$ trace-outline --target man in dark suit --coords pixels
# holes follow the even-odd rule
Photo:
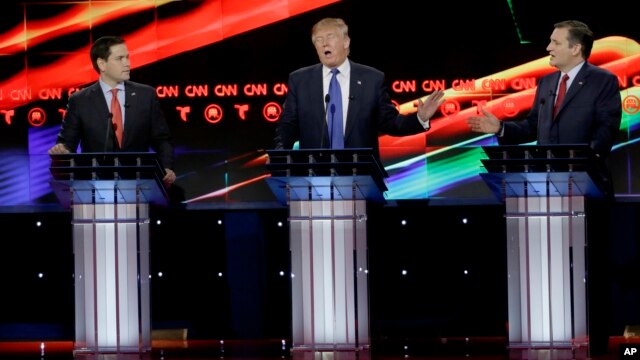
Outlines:
[[[153,148],[166,172],[163,180],[166,186],[170,186],[176,179],[173,169],[174,157],[174,149],[169,128],[161,109],[154,89],[150,86],[129,81],[130,75],[129,53],[124,40],[119,37],[108,36],[97,39],[91,47],[90,54],[93,66],[99,75],[99,81],[75,93],[70,97],[56,144],[49,150],[49,154],[58,154],[76,152],[79,144],[83,152],[146,152]],[[118,125],[111,122],[121,113],[122,138],[119,143],[116,134]],[[117,96],[118,102],[114,101],[113,96]]]
[[[300,149],[336,147],[329,136],[333,129],[328,124],[335,115],[335,107],[328,104],[339,99],[329,99],[329,87],[333,69],[340,70],[336,77],[341,89],[342,118],[346,120],[342,122],[344,148],[373,148],[378,154],[379,150],[378,137],[380,133],[396,136],[416,134],[429,129],[429,121],[444,99],[444,92],[439,89],[426,98],[418,100],[417,113],[405,116],[400,114],[391,101],[386,88],[384,75],[381,71],[349,60],[350,39],[348,33],[348,27],[342,19],[334,18],[326,18],[313,25],[311,39],[319,57],[320,63],[297,70],[290,74],[288,82],[288,90],[283,109],[276,130],[275,144],[278,149],[292,149],[298,140]]]
[[[535,141],[539,144],[588,144],[594,151],[597,163],[596,181],[605,193],[605,199],[588,198],[587,209],[590,218],[596,219],[587,223],[588,245],[588,300],[589,348],[591,356],[607,353],[610,329],[611,291],[609,283],[608,262],[609,245],[607,239],[610,235],[608,227],[611,219],[610,204],[613,197],[613,188],[606,160],[617,138],[621,121],[622,110],[618,79],[613,73],[588,63],[594,39],[592,31],[582,22],[570,20],[555,24],[547,50],[550,55],[550,65],[560,70],[541,78],[537,87],[533,107],[526,118],[514,121],[500,121],[490,112],[483,110],[483,115],[470,117],[467,122],[472,131],[497,134],[499,144],[509,145]],[[564,86],[560,79],[568,78]],[[561,92],[567,94],[562,98]]]
[[[501,121],[485,109],[482,110],[483,115],[470,117],[467,121],[471,131],[496,134],[501,145],[519,144],[535,141],[540,145],[555,144],[589,144],[598,158],[602,187],[611,197],[613,191],[609,172],[605,162],[618,136],[622,112],[618,80],[615,74],[586,62],[590,55],[594,39],[591,30],[584,23],[570,20],[555,24],[547,50],[550,55],[550,64],[559,70],[541,78],[537,86],[534,103],[527,117],[516,121]],[[561,79],[568,74],[565,97],[554,111],[556,99],[561,89]]]

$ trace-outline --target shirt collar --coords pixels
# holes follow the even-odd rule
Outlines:
[[[569,71],[566,74],[570,75],[569,76],[569,81],[573,80],[584,65],[585,63],[585,61],[582,62],[575,66]],[[562,77],[564,74],[561,74],[561,79]]]
[[[105,93],[109,92],[112,88],[101,79],[99,79],[99,83],[103,93]],[[125,88],[124,86],[124,82],[123,82],[116,84],[116,88],[120,89],[119,90],[124,92]]]
[[[345,76],[349,76],[348,75],[350,71],[350,64],[349,60],[345,60],[342,64],[337,67],[340,73],[344,75]],[[331,68],[327,67],[328,66],[323,65],[323,75],[326,77],[331,75]]]

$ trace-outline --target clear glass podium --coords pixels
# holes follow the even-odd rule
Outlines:
[[[515,145],[511,146],[483,146],[488,159],[481,160],[487,172],[480,175],[497,196],[506,204],[508,287],[508,345],[513,348],[572,348],[588,346],[587,267],[587,245],[585,197],[601,197],[602,193],[594,180],[594,156],[588,145],[548,145],[544,146]]]
[[[151,350],[149,235],[149,204],[167,205],[167,196],[162,181],[164,172],[154,153],[81,153],[73,154],[52,155],[51,172],[53,179],[51,185],[60,203],[72,211],[75,299],[75,331],[74,354],[114,353],[141,353]]]
[[[367,201],[385,202],[384,195],[386,173],[371,149],[318,149],[314,150],[269,150],[267,168],[272,172],[267,182],[279,201],[289,207],[292,296],[292,350],[328,351],[364,349],[370,347],[368,281],[367,232]]]

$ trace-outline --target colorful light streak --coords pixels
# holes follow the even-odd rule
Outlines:
[[[194,49],[216,43],[225,39],[322,6],[337,2],[339,0],[288,0],[256,1],[208,0],[190,3],[199,5],[190,10],[171,17],[163,18],[124,34],[118,34],[126,39],[135,68]],[[148,11],[157,11],[161,7],[169,6],[175,2],[167,0],[159,1],[117,1],[76,3],[64,12],[50,19],[35,22],[27,21],[4,34],[0,39],[0,56],[14,56],[21,53],[26,54],[34,45],[82,30],[87,30],[104,23],[115,22],[124,17]],[[80,87],[98,79],[87,57],[91,44],[87,43],[74,51],[62,54],[61,58],[44,66],[32,67],[28,65],[0,84],[6,95],[13,89],[30,89],[34,94],[40,89],[53,87],[70,88]],[[27,104],[31,99],[22,98],[9,101],[0,100],[0,110],[10,109]],[[56,6],[42,2],[41,6]]]
[[[470,132],[465,120],[477,111],[475,107],[469,107],[456,114],[444,117],[437,117],[432,120],[432,127],[427,133],[404,137],[380,136],[380,142],[382,159],[390,175],[387,180],[388,190],[384,196],[388,199],[417,199],[434,197],[462,184],[481,181],[479,174],[486,171],[481,167],[481,159],[486,158],[479,145],[496,145],[495,136]],[[506,117],[501,109],[506,101],[513,101],[520,106],[519,115],[524,116],[530,111],[535,93],[535,88],[528,89],[512,93],[486,93],[480,85],[482,80],[500,78],[510,80],[526,77],[539,77],[554,71],[548,64],[547,56],[476,80],[476,91],[455,91],[451,89],[446,89],[446,97],[465,103],[483,96],[487,101],[485,107],[502,119]],[[612,36],[595,41],[590,62],[610,70],[621,78],[634,76],[640,74],[640,45],[634,40],[622,37]],[[621,131],[630,133],[640,126],[640,113],[632,114],[623,113]],[[414,102],[418,99],[404,103],[400,107],[402,113],[415,112]],[[638,87],[620,90],[623,99],[628,95],[638,95]],[[613,147],[614,152],[627,145],[635,143],[639,139],[630,139]]]
[[[484,99],[490,111],[504,119],[502,107],[507,101],[514,101],[520,109],[515,117],[525,115],[530,109],[535,89],[495,91],[483,89],[481,85],[484,80],[504,79],[508,82],[518,78],[537,78],[553,71],[546,56],[475,80],[475,90],[460,90],[446,89],[446,96],[459,102],[465,108],[457,114],[434,118],[429,133],[400,138],[385,136],[380,137],[383,160],[389,173],[387,199],[427,198],[439,195],[460,184],[478,181],[483,154],[476,145],[496,143],[492,136],[472,134],[466,125],[466,118],[477,110],[470,105],[472,100]],[[145,25],[123,36],[127,39],[135,66],[140,66],[220,41],[230,37],[336,1],[282,0],[266,1],[230,1],[215,0],[198,2],[198,6],[175,16],[160,17],[153,24]],[[118,20],[127,16],[160,9],[171,5],[172,0],[156,1],[91,2],[77,3],[55,17],[18,26],[0,36],[0,56],[20,56],[39,44],[73,33]],[[87,60],[89,43],[41,67],[27,67],[0,84],[0,89],[38,89],[52,87],[74,88],[96,80],[96,75]],[[622,78],[640,75],[640,46],[635,40],[617,36],[596,40],[590,62],[612,71]],[[260,181],[269,175],[263,174],[228,185],[223,188],[192,198],[186,202],[204,201],[222,197],[238,189]],[[630,138],[640,126],[640,113],[624,114],[621,129],[628,134],[627,139],[614,147],[614,152],[637,142],[638,138]],[[244,163],[244,168],[259,168],[264,166],[266,156],[259,151]],[[0,110],[11,109],[32,101],[25,99],[0,102]],[[15,195],[24,200],[24,196],[12,189],[0,197],[3,202],[15,203]],[[401,112],[406,113],[414,111],[414,100],[400,105]],[[621,89],[623,98],[630,94],[638,96],[638,86]],[[31,148],[30,153],[41,153],[42,149]],[[0,189],[9,189],[1,178]],[[15,182],[15,174],[11,173],[11,181]]]

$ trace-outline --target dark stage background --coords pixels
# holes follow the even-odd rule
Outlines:
[[[50,189],[48,148],[54,144],[69,93],[96,80],[88,55],[89,45],[98,36],[116,34],[127,38],[132,61],[132,80],[155,86],[176,141],[178,180],[170,207],[152,209],[153,328],[189,328],[189,338],[287,338],[290,331],[290,284],[286,275],[289,266],[287,212],[266,186],[265,150],[271,148],[278,108],[283,103],[288,72],[318,61],[309,37],[312,24],[325,16],[343,17],[350,26],[351,59],[385,71],[392,96],[403,112],[411,111],[411,102],[439,87],[446,89],[449,102],[426,135],[403,138],[381,137],[383,163],[390,174],[386,205],[370,205],[369,234],[372,336],[376,338],[399,337],[413,339],[436,336],[506,336],[506,288],[504,207],[481,179],[482,145],[495,144],[495,140],[469,132],[463,122],[480,100],[504,110],[502,116],[514,120],[527,114],[537,77],[550,71],[545,50],[555,22],[570,19],[584,20],[596,34],[593,62],[616,70],[621,82],[624,114],[622,132],[611,158],[618,201],[609,215],[614,222],[611,237],[612,324],[610,334],[621,335],[625,325],[640,324],[639,210],[638,137],[640,82],[640,46],[635,7],[621,0],[585,4],[581,1],[522,1],[433,2],[299,1],[170,1],[166,2],[84,1],[3,2],[0,6],[0,229],[0,271],[3,302],[0,308],[0,339],[73,339],[73,258],[69,210],[63,209]]]

